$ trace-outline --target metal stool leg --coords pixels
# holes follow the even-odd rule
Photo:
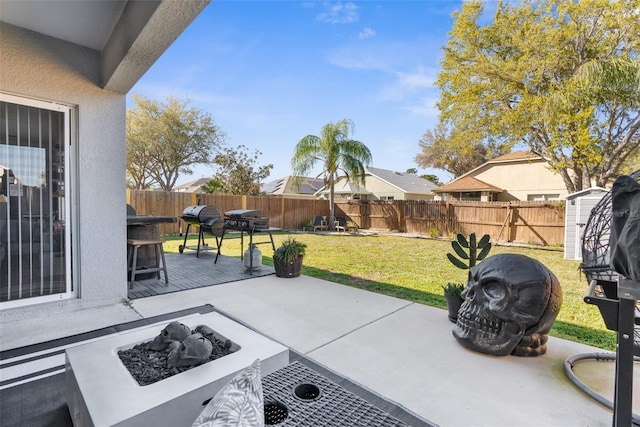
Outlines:
[[[159,246],[162,262],[162,268],[164,272],[165,280],[165,282],[168,286],[168,277],[166,264],[165,260],[165,256],[163,248],[163,244],[159,244],[158,246]]]
[[[132,288],[135,281],[136,272],[137,264],[137,258],[139,245],[132,245],[133,246],[132,261],[132,266],[130,284],[130,288]]]

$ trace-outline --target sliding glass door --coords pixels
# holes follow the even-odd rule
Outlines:
[[[70,271],[69,187],[68,183],[70,111],[69,107],[50,103],[24,99],[0,94],[0,307],[27,304],[66,297],[73,293]]]

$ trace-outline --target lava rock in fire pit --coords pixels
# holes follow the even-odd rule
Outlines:
[[[151,341],[139,344],[130,349],[118,351],[118,356],[135,380],[142,386],[148,385],[167,378],[232,353],[232,342],[227,339],[223,340],[215,336],[215,332],[204,325],[199,325],[192,331],[187,327],[189,335],[181,341],[169,340],[166,347],[160,350],[154,350],[158,340]],[[184,341],[189,341],[191,347],[191,341],[199,341],[205,351],[201,353],[193,348],[193,353],[189,352],[189,356],[201,354],[202,358],[176,357],[174,353],[182,347],[187,347]],[[160,336],[166,333],[164,328]],[[176,360],[170,363],[170,358]],[[184,349],[178,353],[184,353]],[[206,350],[210,347],[211,351]]]

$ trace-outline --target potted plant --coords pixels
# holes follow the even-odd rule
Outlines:
[[[299,241],[292,237],[288,237],[274,252],[273,259],[276,276],[279,277],[290,278],[299,276],[301,271],[303,257],[306,251],[306,244]]]
[[[465,287],[465,284],[461,283],[456,283],[450,282],[442,286],[447,304],[448,312],[448,317],[451,322],[455,323],[457,320],[457,315],[460,308],[464,300],[461,295],[461,294]]]
[[[486,233],[478,242],[475,233],[470,233],[468,240],[463,234],[457,233],[456,240],[452,241],[452,247],[456,255],[447,252],[447,257],[454,266],[461,269],[469,269],[485,258],[491,249],[490,236]],[[459,283],[450,283],[443,287],[445,299],[446,299],[449,313],[448,317],[454,324],[457,320],[457,314],[464,300],[461,295],[466,285]]]

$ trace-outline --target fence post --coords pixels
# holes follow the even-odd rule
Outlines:
[[[399,200],[396,204],[397,213],[398,225],[398,231],[401,232],[406,232],[406,227],[404,213],[404,204],[407,202],[404,200]]]
[[[516,223],[518,220],[518,205],[512,206],[511,201],[509,204],[510,211],[509,232],[509,238],[508,242],[516,241],[517,231],[517,227]]]

